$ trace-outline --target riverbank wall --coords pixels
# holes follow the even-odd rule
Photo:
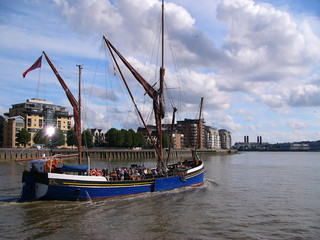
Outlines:
[[[82,154],[82,158],[87,158],[88,156],[92,159],[104,159],[108,160],[119,159],[142,159],[147,158],[149,159],[156,158],[156,154],[155,150],[151,149],[142,149],[138,150],[128,149],[100,149],[94,148],[92,149],[83,149]],[[57,154],[61,154],[65,155],[77,153],[77,149],[47,149],[45,148],[38,151],[36,148],[0,148],[0,159],[2,160],[17,159],[34,158],[38,156],[38,154],[41,156],[51,156]],[[170,153],[170,158],[181,159],[188,159],[192,158],[193,154],[193,150],[189,149],[172,149]],[[236,153],[236,151],[232,150],[198,150],[197,152],[200,154],[229,154]],[[163,151],[163,155],[166,159],[168,155],[168,150],[164,149]]]
[[[82,158],[86,159],[88,156],[92,159],[104,159],[108,160],[119,159],[142,159],[147,158],[149,159],[156,158],[156,154],[155,150],[151,149],[142,149],[138,150],[128,149],[83,149],[82,154]],[[17,159],[34,158],[39,156],[50,156],[58,154],[68,155],[69,154],[76,154],[78,149],[44,149],[38,150],[34,148],[0,148],[0,159],[6,160],[7,159]],[[192,158],[192,151],[188,149],[184,150],[171,150],[170,157],[177,158]],[[168,156],[168,151],[164,150],[163,152],[163,156],[166,157]]]

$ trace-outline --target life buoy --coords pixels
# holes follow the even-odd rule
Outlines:
[[[51,171],[55,171],[56,169],[56,164],[54,163],[52,163],[51,167]]]
[[[90,174],[92,175],[90,176],[96,176],[97,174],[96,170],[92,169],[94,170],[91,170]]]
[[[50,167],[50,161],[48,161],[45,165],[45,170],[46,172],[50,172],[50,169],[51,168],[51,172],[56,170],[57,167],[55,163],[53,163],[52,162],[51,167]]]
[[[100,170],[98,170],[96,174],[96,176],[103,176],[103,172]]]

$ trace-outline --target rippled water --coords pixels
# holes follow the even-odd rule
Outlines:
[[[21,190],[21,177],[22,167],[12,162],[0,161],[0,238],[5,239],[134,239],[320,239],[320,153],[249,153],[222,156],[208,155],[203,156],[206,170],[204,186],[197,188],[188,188],[162,193],[152,193],[137,196],[89,202],[40,202],[20,203],[16,202]],[[105,164],[102,160],[91,163],[99,167]]]

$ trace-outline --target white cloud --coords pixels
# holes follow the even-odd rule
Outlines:
[[[213,116],[211,117],[215,120],[214,121],[216,127],[226,129],[232,132],[235,132],[243,129],[243,126],[240,124],[236,123],[233,117],[223,111],[215,111]]]
[[[118,13],[116,8],[108,1],[74,1],[58,0],[54,0],[56,6],[59,10],[61,14],[66,20],[67,23],[71,25],[77,30],[82,33],[96,33],[98,29],[100,31],[107,28],[109,32],[113,32],[120,28],[123,22],[123,17]]]
[[[229,58],[229,62],[221,69],[220,74],[224,76],[225,82],[219,84],[219,88],[231,91],[240,91],[249,93],[261,98],[272,109],[276,111],[289,105],[299,104],[304,99],[297,99],[294,101],[286,95],[293,86],[303,83],[320,57],[320,51],[319,47],[320,39],[312,30],[307,19],[302,22],[297,22],[288,12],[277,10],[272,5],[258,4],[251,0],[222,0],[217,10],[217,15],[220,20],[226,22],[228,29],[223,48],[224,52]],[[317,100],[313,99],[315,104],[319,104]],[[310,92],[305,93],[309,96]]]
[[[290,128],[295,129],[303,129],[307,127],[307,124],[304,122],[298,119],[292,119],[288,120],[287,124]]]
[[[315,49],[319,43],[319,39],[312,31],[306,21],[299,26],[294,21],[287,12],[277,10],[271,6],[261,5],[255,4],[254,0],[224,0],[218,8],[218,18],[226,22],[229,29],[224,45],[226,53],[234,62],[231,68],[235,68],[240,72],[248,71],[252,77],[258,78],[260,75],[262,81],[279,80],[284,77],[292,76],[294,77],[303,75],[309,72],[314,62],[319,58],[320,52],[319,48]],[[275,77],[272,80],[267,78],[271,76]]]
[[[286,107],[286,105],[285,101],[281,95],[273,95],[269,94],[267,95],[262,95],[261,97],[264,102],[272,108],[275,109],[281,109],[285,107]]]
[[[320,104],[320,87],[316,85],[310,84],[306,85],[303,85],[295,87],[294,87],[290,93],[290,95],[287,100],[289,105],[298,107],[305,106],[319,106]]]

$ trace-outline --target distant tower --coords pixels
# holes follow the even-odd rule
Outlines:
[[[257,136],[257,143],[260,144],[262,143],[262,136]]]
[[[249,136],[244,136],[244,143],[249,143]]]

